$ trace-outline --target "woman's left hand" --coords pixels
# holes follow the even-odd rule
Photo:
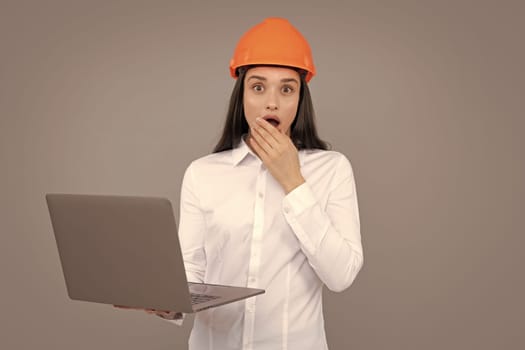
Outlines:
[[[252,127],[249,140],[249,144],[259,157],[273,176],[282,186],[286,194],[305,182],[305,180],[300,171],[300,167],[297,149],[291,140],[286,134],[282,133],[268,122],[261,118],[257,118],[256,122],[256,126]]]

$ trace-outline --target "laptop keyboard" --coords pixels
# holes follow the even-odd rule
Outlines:
[[[203,294],[191,293],[192,305],[202,303],[219,298],[218,296],[215,296]]]

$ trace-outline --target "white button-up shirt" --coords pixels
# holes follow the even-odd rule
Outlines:
[[[239,349],[267,350],[284,349],[294,350],[327,349],[322,308],[322,284],[334,291],[341,291],[351,285],[363,264],[357,197],[352,168],[347,158],[339,152],[319,150],[299,150],[301,172],[306,182],[287,194],[245,142],[234,149],[206,156],[192,162],[185,172],[181,192],[180,223],[179,232],[187,275],[189,281],[266,289],[265,294],[197,313],[189,343],[190,350],[216,350]]]

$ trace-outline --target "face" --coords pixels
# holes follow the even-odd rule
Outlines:
[[[290,68],[261,66],[249,69],[245,75],[243,96],[245,117],[250,128],[256,125],[256,118],[261,117],[269,122],[281,132],[290,136],[290,128],[297,112],[300,90],[300,77],[298,72]]]

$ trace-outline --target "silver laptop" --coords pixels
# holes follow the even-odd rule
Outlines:
[[[72,194],[47,194],[46,198],[57,245],[68,294],[71,299],[85,301],[178,312],[191,313],[233,302],[264,293],[262,289],[194,283],[188,283],[186,275],[171,202],[164,198],[142,197],[86,195]]]

